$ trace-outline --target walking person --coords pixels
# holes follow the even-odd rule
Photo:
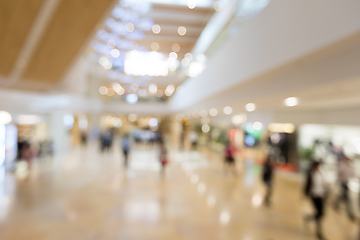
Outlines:
[[[160,172],[161,178],[163,178],[165,174],[166,167],[168,163],[167,155],[167,151],[165,145],[163,141],[161,141],[160,148],[160,154],[159,159],[161,167],[161,171]]]
[[[128,156],[130,149],[130,141],[129,134],[125,134],[123,138],[122,139],[122,148],[124,159],[124,167],[127,168],[128,166]]]
[[[353,169],[350,163],[350,159],[345,156],[343,156],[340,161],[338,167],[338,178],[339,184],[341,188],[341,192],[336,200],[334,204],[334,208],[337,212],[339,210],[340,202],[344,202],[346,207],[347,213],[348,216],[351,221],[356,221],[349,196],[349,190],[348,186],[349,180],[355,176],[354,170]]]
[[[263,171],[262,178],[263,176],[263,181],[266,187],[266,192],[264,200],[264,202],[266,206],[270,206],[270,200],[272,193],[272,189],[273,183],[272,185],[273,180],[273,176],[274,164],[272,158],[269,156],[268,156],[263,166]]]
[[[311,167],[308,173],[307,177],[304,191],[305,195],[311,199],[315,212],[314,214],[305,217],[306,224],[309,221],[314,220],[316,224],[316,235],[319,240],[324,240],[322,232],[322,221],[324,214],[324,206],[327,193],[328,190],[326,182],[319,168],[321,164],[318,162],[314,162]]]
[[[234,154],[235,153],[235,149],[231,144],[229,141],[226,145],[225,149],[225,153],[224,164],[226,169],[227,167],[228,172],[230,172],[234,174],[235,175],[237,174],[236,169]]]

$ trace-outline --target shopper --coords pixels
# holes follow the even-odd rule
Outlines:
[[[351,221],[355,221],[355,218],[351,203],[349,196],[349,190],[348,186],[349,180],[355,176],[354,171],[350,163],[350,159],[345,156],[343,156],[340,161],[338,167],[338,180],[341,190],[334,204],[334,208],[337,212],[339,209],[340,203],[344,201],[347,210],[347,214],[349,218]]]
[[[127,168],[128,166],[128,156],[130,149],[130,139],[129,134],[125,134],[123,138],[122,139],[122,148],[124,159],[124,167]]]
[[[166,166],[168,165],[167,152],[165,145],[162,141],[160,147],[160,154],[159,159],[161,167],[160,175],[162,179],[163,178],[165,174]]]
[[[266,192],[264,200],[264,203],[267,205],[265,206],[270,206],[270,200],[272,193],[272,189],[273,183],[272,185],[273,178],[273,174],[274,166],[272,158],[269,156],[268,156],[263,166],[263,171],[262,178],[263,176],[263,181],[266,187]]]
[[[326,198],[327,192],[327,185],[323,176],[319,168],[321,164],[318,162],[314,162],[311,167],[307,175],[307,177],[304,191],[305,195],[309,197],[311,200],[315,210],[315,214],[304,217],[306,224],[308,221],[315,220],[316,224],[316,234],[319,240],[324,240],[322,232],[322,221],[324,214],[324,203]]]
[[[196,150],[197,146],[198,139],[198,135],[194,130],[190,132],[188,137],[191,144],[191,150]]]
[[[234,155],[235,151],[235,149],[231,144],[229,141],[226,145],[225,150],[224,156],[225,154],[224,163],[226,169],[227,167],[228,172],[230,172],[236,175],[236,167]]]

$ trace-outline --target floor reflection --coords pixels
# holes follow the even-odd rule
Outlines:
[[[0,220],[2,224],[0,231],[0,239],[47,239],[123,239],[130,240],[147,239],[151,240],[164,239],[176,240],[193,239],[219,240],[238,239],[244,240],[267,239],[279,240],[284,239],[298,240],[313,239],[313,231],[304,229],[301,216],[311,209],[311,205],[301,198],[301,178],[290,174],[276,173],[273,198],[271,209],[263,205],[264,187],[259,176],[261,169],[250,158],[238,161],[238,175],[228,174],[224,170],[222,154],[214,152],[205,155],[198,152],[184,152],[170,151],[169,163],[164,179],[159,176],[158,148],[136,149],[130,154],[130,163],[128,169],[124,169],[123,158],[118,148],[111,152],[102,154],[95,147],[88,148],[74,149],[69,153],[37,163],[29,169],[20,165],[19,169],[13,173],[0,169]],[[324,227],[330,240],[338,240],[351,239],[357,235],[358,228],[357,224],[349,222],[346,216],[342,216],[328,209]],[[353,181],[353,188],[358,187],[358,181]]]

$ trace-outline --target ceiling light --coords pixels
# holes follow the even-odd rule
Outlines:
[[[256,130],[261,130],[262,128],[262,124],[260,122],[256,122],[253,124],[253,128]]]
[[[104,68],[108,70],[112,68],[112,63],[110,61],[106,62],[103,66]]]
[[[169,54],[169,58],[173,59],[177,59],[177,55],[176,52],[172,52]]]
[[[113,96],[114,92],[115,91],[111,88],[109,88],[108,91],[107,95],[109,96]]]
[[[255,110],[256,108],[255,104],[253,103],[248,103],[248,105],[247,103],[245,107],[247,111],[251,112]]]
[[[297,106],[298,104],[298,99],[295,97],[290,97],[286,99],[285,100],[285,105],[290,107]]]
[[[175,86],[172,84],[168,85],[168,86],[165,91],[165,95],[169,97],[170,96],[174,93],[175,89]]]
[[[186,33],[186,28],[184,26],[180,26],[178,29],[178,34],[182,36],[184,36]]]
[[[115,48],[116,46],[116,44],[115,40],[111,39],[107,42],[107,46],[111,48]]]
[[[117,91],[115,92],[119,95],[123,95],[125,93],[125,89],[122,87]]]
[[[137,115],[135,114],[129,114],[128,116],[128,120],[131,122],[135,122],[137,119]]]
[[[112,117],[112,122],[113,126],[118,128],[122,126],[122,122],[118,117],[114,117],[113,119]]]
[[[149,92],[155,94],[157,92],[157,88],[156,84],[150,84],[149,88]]]
[[[99,64],[103,66],[107,64],[106,63],[108,62],[108,59],[104,57],[100,57],[99,60]]]
[[[207,124],[202,125],[202,129],[201,127],[202,131],[202,132],[207,133],[210,131],[210,126]]]
[[[129,24],[128,22],[125,26],[125,29],[129,32],[133,32],[135,28],[134,24],[129,22]]]
[[[126,97],[126,101],[131,104],[135,104],[138,100],[138,96],[135,94],[128,94]]]
[[[227,211],[222,211],[220,215],[220,223],[223,225],[225,225],[229,223],[230,219],[230,213]]]
[[[187,76],[194,78],[202,73],[206,67],[207,66],[203,63],[199,62],[194,62],[194,61],[190,63],[188,70],[186,74],[187,74]]]
[[[240,124],[245,122],[247,117],[246,114],[238,114],[240,115],[236,115],[231,118],[233,119],[231,119],[233,124],[236,125],[240,125]]]
[[[206,56],[203,54],[201,53],[197,55],[196,58],[199,62],[204,62],[206,60]]]
[[[149,126],[152,127],[156,127],[158,124],[158,120],[155,118],[151,118],[149,121]]]
[[[163,96],[163,91],[160,89],[158,89],[156,93],[156,97],[160,97],[159,98]]]
[[[175,52],[181,51],[180,50],[180,45],[176,43],[175,42],[172,46],[172,50]]]
[[[112,49],[111,52],[111,56],[115,58],[119,57],[120,55],[120,51],[117,49]]]
[[[216,116],[218,114],[218,110],[214,108],[212,108],[211,110],[210,108],[209,114],[212,116]]]
[[[166,89],[165,91],[165,95],[168,97],[169,97],[174,93]]]
[[[191,61],[193,59],[193,55],[190,53],[186,53],[185,55],[185,59],[188,59],[186,60]]]
[[[151,49],[154,51],[158,51],[160,46],[159,45],[157,42],[153,42],[151,45]]]
[[[7,124],[11,123],[12,119],[12,118],[11,114],[5,111],[0,111],[0,123],[3,124]]]
[[[120,84],[118,83],[113,83],[112,86],[113,89],[116,93],[118,91],[122,88]]]
[[[216,1],[214,4],[214,7],[215,11],[220,11],[222,9],[223,5],[224,4],[220,1]]]
[[[161,29],[162,28],[158,25],[156,24],[152,26],[152,29],[153,33],[158,34],[160,33]]]
[[[228,115],[232,113],[232,108],[230,106],[226,106],[224,109],[224,113]]]
[[[101,86],[99,89],[99,93],[103,95],[106,95],[108,93],[108,89],[104,86]]]
[[[188,6],[190,9],[194,9],[196,6],[196,0],[188,0]]]

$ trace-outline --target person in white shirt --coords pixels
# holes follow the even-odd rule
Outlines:
[[[355,218],[353,210],[351,206],[351,202],[349,196],[349,190],[348,186],[349,180],[355,176],[354,170],[353,169],[350,163],[350,159],[344,156],[340,161],[338,167],[338,181],[340,185],[341,189],[341,192],[336,200],[334,204],[334,208],[335,210],[339,210],[339,206],[341,202],[344,202],[346,206],[348,216],[350,220],[355,221]]]
[[[315,210],[315,214],[305,217],[305,221],[307,222],[311,220],[315,220],[316,224],[316,233],[319,240],[324,240],[322,232],[322,221],[324,214],[324,204],[327,193],[328,187],[327,189],[327,184],[319,168],[320,164],[319,162],[314,162],[308,173],[306,182],[305,187],[305,195],[309,197],[313,204]]]

